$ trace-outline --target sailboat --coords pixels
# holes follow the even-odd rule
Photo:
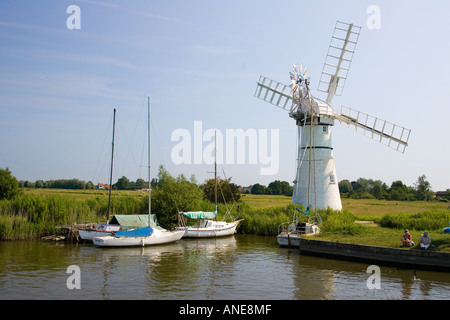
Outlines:
[[[311,203],[311,186],[312,178],[311,180],[312,169],[314,144],[313,139],[314,112],[313,107],[312,98],[309,87],[308,81],[303,81],[306,87],[306,91],[309,98],[311,107],[310,114],[310,130],[309,153],[309,164],[308,199],[308,205],[306,210],[303,210],[297,207],[294,208],[294,214],[293,221],[290,223],[281,224],[279,227],[279,233],[277,237],[277,240],[280,246],[298,247],[300,244],[301,235],[312,235],[319,234],[320,230],[319,225],[322,223],[320,215],[315,216],[311,216],[311,209],[310,211]],[[300,218],[297,213],[297,212],[302,214],[308,216],[308,222],[300,222]],[[298,161],[300,161],[300,152]],[[299,125],[298,130],[301,130]],[[299,139],[299,144],[301,143]]]
[[[176,229],[185,231],[183,238],[202,238],[215,237],[228,236],[234,234],[239,224],[243,219],[237,220],[230,222],[216,220],[218,207],[217,202],[217,163],[215,159],[215,208],[214,212],[197,211],[179,212],[179,222],[181,226]],[[185,217],[189,217],[191,219],[198,219],[197,223],[193,226],[186,226]]]
[[[156,218],[151,212],[151,191],[150,187],[151,175],[151,166],[150,151],[151,141],[150,128],[151,124],[150,115],[150,99],[148,96],[148,171],[149,183],[148,202],[149,208],[148,206],[149,215],[148,213],[149,222],[147,227],[126,231],[112,233],[111,235],[96,237],[93,238],[93,243],[98,246],[103,247],[113,247],[136,246],[156,245],[174,242],[180,239],[184,234],[183,230],[170,231],[157,226],[156,222]]]
[[[302,235],[313,235],[321,233],[319,228],[320,222],[316,223],[306,222],[301,222],[300,216],[296,213],[298,212],[305,215],[309,215],[308,210],[306,211],[302,210],[295,206],[294,210],[294,214],[292,222],[285,223],[280,225],[277,237],[278,244],[283,247],[299,247]],[[320,221],[320,215],[315,217]]]
[[[79,236],[82,240],[87,241],[91,241],[95,237],[107,235],[111,234],[113,232],[117,232],[121,230],[121,225],[117,224],[109,224],[110,218],[111,197],[112,183],[113,162],[114,152],[115,130],[116,109],[114,107],[113,120],[113,131],[112,142],[111,165],[110,178],[109,189],[108,208],[107,215],[107,219],[106,223],[98,223],[95,228],[79,228],[78,233],[79,231]]]

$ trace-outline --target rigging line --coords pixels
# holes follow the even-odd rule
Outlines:
[[[152,140],[154,140],[154,144],[156,144],[156,148],[159,152],[152,152],[152,156],[156,153],[158,153],[160,159],[160,163],[163,164],[170,163],[165,159],[165,154],[162,150],[158,133],[157,127],[157,123],[155,124],[153,117],[150,119],[151,123],[151,128]],[[145,96],[145,101],[142,102],[143,107],[141,107],[141,114],[142,112],[142,108],[146,110],[147,102],[147,96]],[[142,164],[144,161],[144,157],[145,153],[144,151],[144,147],[141,147],[143,151],[141,155],[141,159],[140,163]],[[147,165],[142,165],[139,167],[147,167]],[[144,139],[143,144],[144,144],[148,141]],[[155,149],[153,145],[152,149]],[[140,120],[141,116],[139,116]]]
[[[313,135],[313,160],[314,158],[313,167],[314,187],[314,208],[317,209],[317,194],[316,177],[316,156],[315,139],[315,135]]]
[[[229,213],[230,217],[230,219],[234,220],[238,218],[239,218],[239,213],[238,206],[235,200],[234,201],[233,192],[231,189],[231,185],[230,180],[229,182],[226,173],[225,175],[225,171],[222,166],[222,171],[225,178],[225,181],[227,181],[229,189],[230,189],[231,200],[233,201],[233,205],[232,205]],[[236,218],[232,218],[234,217],[231,215],[231,209],[232,211],[235,205],[236,207],[237,214]],[[223,201],[225,204],[226,207],[226,202],[224,198]],[[227,208],[228,210],[228,205]],[[228,211],[227,214],[228,216]],[[231,178],[230,179],[231,181]]]
[[[231,191],[231,187],[230,180],[229,182],[225,172],[223,168],[222,169],[225,179],[226,182],[227,180],[230,191],[230,194],[234,205],[236,203],[235,198],[234,200],[232,189]]]
[[[120,118],[116,119],[118,120],[120,127],[121,128],[126,141],[128,146],[129,152],[128,154],[127,152],[124,162],[124,167],[126,164],[128,159],[128,155],[131,154],[131,156],[133,159],[136,167],[138,171],[139,174],[140,172],[140,170],[136,160],[132,151],[131,144],[130,144],[123,126],[120,120]],[[124,170],[123,168],[122,171]]]
[[[141,127],[145,128],[146,132],[148,129],[148,124],[147,122],[148,116],[143,116],[144,113],[145,115],[148,111],[148,95],[147,97],[146,95],[144,100],[142,100],[140,111],[138,117],[136,121],[135,129],[133,135],[133,141],[135,141],[135,136],[138,129],[138,128],[143,131],[144,131],[144,129],[141,129],[140,124],[141,123],[142,123],[141,119],[145,120],[144,126]],[[142,135],[146,138],[142,139],[142,144],[140,147],[141,153],[140,162],[138,163],[142,164],[138,166],[138,170],[139,178],[143,176],[141,169],[144,168],[148,168],[148,163],[144,164],[146,165],[141,165],[145,162],[144,161],[148,162],[148,152],[147,154],[148,148],[148,134]],[[144,159],[145,156],[145,161]],[[150,181],[149,184],[150,186]]]
[[[107,138],[108,140],[108,134],[110,138],[110,130],[112,125],[112,121],[109,121],[109,125],[108,126],[105,134],[104,137],[103,145],[98,156],[96,165],[95,170],[93,176],[93,180],[91,181],[95,181],[99,182],[100,178],[101,175],[105,166],[106,161],[107,160],[103,159],[103,166],[97,176],[97,173],[100,161],[102,159],[104,150],[105,150],[106,144]]]
[[[162,151],[161,145],[160,145],[157,131],[153,122],[152,120],[152,125],[153,131],[152,129],[153,134],[152,136],[154,137],[156,145],[157,145],[158,152],[161,164],[166,164],[168,163],[165,158],[165,154]]]
[[[231,213],[229,209],[228,208],[227,202],[226,202],[222,187],[221,188],[221,184],[219,182],[219,187],[222,197],[223,198],[226,209],[226,213],[224,217],[223,216],[223,220],[225,220],[229,217],[232,218],[231,215]]]
[[[309,142],[308,144],[307,142],[303,152],[303,155],[301,155],[300,162],[299,166],[300,165],[301,166],[303,162],[305,156],[309,146]],[[302,134],[301,132],[302,137],[304,134],[306,119],[306,114],[305,117],[304,124],[301,128]],[[301,145],[300,148],[301,150]],[[299,176],[298,178],[300,178]]]

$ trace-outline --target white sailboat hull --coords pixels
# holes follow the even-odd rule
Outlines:
[[[301,246],[300,245],[301,234],[303,234],[307,236],[312,235],[318,234],[320,233],[320,229],[315,225],[307,223],[305,229],[305,233],[292,232],[286,231],[281,232],[277,237],[277,240],[280,246],[297,247]]]
[[[277,240],[280,246],[287,247],[299,247],[300,243],[300,235],[296,234],[281,234],[277,236]]]
[[[112,235],[103,236],[99,237],[95,237],[92,239],[94,244],[98,246],[105,247],[116,247],[139,246],[143,246],[163,244],[177,241],[177,240],[181,239],[184,234],[184,231],[171,231],[165,230],[153,229],[153,233],[149,236],[143,237],[120,237]]]
[[[241,220],[228,223],[223,221],[216,221],[209,227],[186,227],[185,232],[183,237],[188,238],[206,238],[215,237],[228,236],[234,234],[238,225]]]
[[[101,231],[93,230],[79,229],[79,235],[82,240],[89,241],[93,241],[91,240],[95,237],[100,237],[110,235],[113,233],[110,231]]]
[[[98,224],[96,228],[92,228],[84,229],[81,228],[78,230],[79,236],[82,240],[88,241],[92,241],[93,237],[98,237],[110,235],[114,232],[116,232],[120,231],[121,227],[120,225],[102,224]]]

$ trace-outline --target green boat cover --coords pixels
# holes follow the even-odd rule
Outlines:
[[[306,211],[304,211],[296,207],[295,209],[303,214],[307,215],[311,215],[309,214],[311,213],[309,208],[308,206]]]
[[[217,205],[214,212],[196,211],[184,212],[180,212],[184,215],[190,218],[195,219],[213,219],[217,217]]]
[[[122,228],[122,230],[141,228],[148,227],[149,221],[148,213],[144,215],[116,215],[111,219],[110,224],[119,224]],[[155,214],[151,214],[150,227],[155,228],[159,226]]]

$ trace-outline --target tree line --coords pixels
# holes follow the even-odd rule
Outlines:
[[[248,189],[244,192],[254,194],[278,195],[292,196],[293,194],[293,187],[289,183],[285,181],[276,180],[272,182],[267,186],[267,187],[258,183],[255,183],[257,184],[251,186],[250,190]]]
[[[360,178],[355,181],[343,180],[339,182],[339,190],[342,198],[363,199],[372,199],[404,201],[424,200],[429,201],[435,197],[435,193],[431,190],[431,186],[424,174],[417,179],[413,186],[408,186],[399,180],[394,181],[390,186],[379,180]],[[292,196],[294,187],[285,181],[276,180],[272,182],[267,186],[257,183],[247,188],[243,188],[231,182],[231,178],[227,179],[218,179],[217,201],[220,203],[229,203],[240,200],[241,193]],[[78,179],[61,179],[45,181],[39,179],[35,182],[25,181],[15,179],[11,174],[8,168],[4,169],[0,169],[0,198],[10,198],[11,189],[28,188],[82,189],[94,189],[98,187],[90,181],[86,182]],[[140,178],[133,182],[124,176],[113,185],[113,189],[118,190],[139,190],[144,188],[148,188],[149,183]],[[216,196],[214,179],[210,179],[199,185],[192,176],[191,181],[199,186],[204,194],[204,198],[209,201],[214,202]],[[450,188],[444,192],[440,192],[438,198],[446,201],[450,200]],[[159,177],[152,179],[151,183],[152,189],[161,184],[160,177]],[[163,166],[160,169],[164,170]]]
[[[363,199],[378,199],[402,201],[413,201],[417,200],[430,201],[435,197],[435,193],[431,189],[431,185],[427,180],[425,175],[420,175],[413,186],[407,186],[400,180],[393,181],[390,187],[385,183],[379,180],[360,178],[356,181],[343,180],[339,182],[339,190],[342,198]],[[450,189],[447,189],[446,193],[438,195],[443,199],[450,200]]]

